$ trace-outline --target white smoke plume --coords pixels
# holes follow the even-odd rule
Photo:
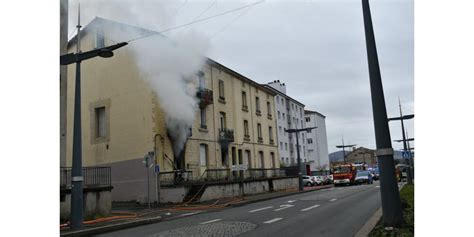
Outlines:
[[[196,89],[198,84],[196,75],[202,68],[206,60],[205,55],[209,47],[207,37],[195,31],[181,29],[178,33],[170,32],[167,36],[157,35],[130,42],[125,48],[131,50],[142,77],[147,81],[158,98],[162,109],[165,114],[166,126],[169,134],[173,141],[173,150],[176,157],[183,148],[190,130],[194,122],[197,108]],[[171,16],[180,2],[161,1],[139,0],[80,0],[82,26],[97,16],[103,18],[141,27],[159,32],[159,31],[173,26],[175,20]],[[69,15],[70,33],[77,22],[77,1],[70,1]],[[114,33],[115,41],[123,41],[137,36],[137,31],[125,32],[121,31]]]

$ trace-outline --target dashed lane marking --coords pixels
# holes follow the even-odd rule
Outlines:
[[[271,208],[273,208],[273,206],[269,206],[267,207],[261,208],[249,211],[251,213],[263,210]]]
[[[289,200],[288,203],[292,203],[298,201],[296,200]]]
[[[284,219],[282,218],[276,218],[269,220],[262,223],[268,224],[278,221]]]
[[[332,202],[338,200],[335,198],[328,201]]]
[[[380,186],[375,186],[375,188],[380,188]]]
[[[188,216],[196,214],[203,212],[204,211],[196,211],[198,212],[185,213],[180,215],[180,217]]]
[[[216,222],[222,220],[220,219],[214,219],[216,220],[212,220],[200,223],[201,224],[206,224]]]
[[[321,205],[315,205],[302,209],[300,210],[302,211],[307,211],[312,209],[315,208],[319,207]]]
[[[280,208],[274,210],[277,211],[278,211],[286,209],[295,206],[290,204],[286,204],[284,205],[280,205]]]

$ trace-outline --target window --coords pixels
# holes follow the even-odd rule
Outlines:
[[[265,164],[264,163],[264,156],[263,151],[259,151],[260,163],[260,168],[264,168]]]
[[[308,138],[307,141],[308,144],[312,144],[313,142],[312,138]]]
[[[283,142],[280,142],[280,150],[283,150]]]
[[[282,127],[280,125],[279,127],[279,131],[281,134],[282,131]]]
[[[225,114],[224,112],[220,112],[220,128],[222,129],[226,128],[226,121]]]
[[[205,144],[200,144],[200,165],[203,166],[207,166],[208,149],[207,145]]]
[[[311,118],[307,117],[305,118],[306,122],[310,122],[310,119]]]
[[[272,168],[276,168],[276,163],[275,156],[273,152],[271,152],[270,155],[272,163]]]
[[[303,125],[303,120],[301,120],[301,128],[305,127]]]
[[[288,143],[285,143],[285,150],[288,150]]]
[[[278,119],[281,119],[281,114],[279,110],[277,114],[278,114]]]
[[[201,108],[200,111],[200,127],[204,129],[207,129],[206,120],[206,110],[205,108]]]
[[[285,119],[285,113],[282,113],[283,119],[284,121]]]
[[[244,91],[242,91],[242,108],[244,109],[248,109],[247,101],[246,92]]]
[[[105,138],[107,134],[106,119],[106,110],[104,105],[103,107],[101,107],[95,108],[96,124],[96,138]]]
[[[257,125],[258,138],[259,140],[262,139],[262,130],[261,125],[259,122]]]
[[[267,102],[267,115],[270,116],[272,115],[271,107],[271,103],[269,102]]]
[[[224,87],[224,81],[221,80],[220,79],[218,84],[219,86],[219,99],[224,100],[225,100]]]
[[[249,138],[250,138],[249,134],[249,130],[248,121],[246,120],[244,120],[244,137]]]
[[[282,105],[285,104],[285,100],[284,102],[282,97],[281,99],[281,103]]]
[[[303,117],[303,115],[301,107],[299,108],[300,112],[300,117]]]
[[[257,115],[260,115],[261,113],[260,106],[260,102],[259,97],[256,97],[256,111]]]
[[[205,88],[205,84],[204,73],[201,71],[198,72],[199,88],[203,89],[201,88]]]
[[[273,130],[271,126],[269,126],[269,137],[270,143],[273,143]]]

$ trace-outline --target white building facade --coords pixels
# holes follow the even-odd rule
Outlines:
[[[286,129],[298,129],[306,127],[305,120],[305,111],[304,109],[305,105],[286,95],[286,85],[278,80],[266,84],[265,87],[272,89],[278,94],[275,97],[275,105],[277,124],[277,137],[281,164],[288,166],[292,166],[297,164],[296,133],[290,134],[284,131]],[[308,156],[306,132],[299,132],[299,142],[301,162],[308,162],[307,154]]]
[[[306,142],[308,151],[307,152],[307,157],[310,163],[311,170],[329,170],[330,167],[329,162],[326,127],[325,120],[325,116],[315,111],[305,110],[305,120],[306,126],[311,127],[318,127],[307,134],[307,140]]]

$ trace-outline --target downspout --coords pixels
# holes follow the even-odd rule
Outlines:
[[[154,162],[156,167],[157,163],[159,165],[157,161],[157,149],[156,144],[157,140],[157,136],[160,136],[160,139],[162,143],[162,156],[164,159],[164,137],[161,135],[157,133],[156,133],[154,137]],[[155,170],[155,199],[158,204],[160,203],[159,198],[159,191],[160,187],[159,176]]]

